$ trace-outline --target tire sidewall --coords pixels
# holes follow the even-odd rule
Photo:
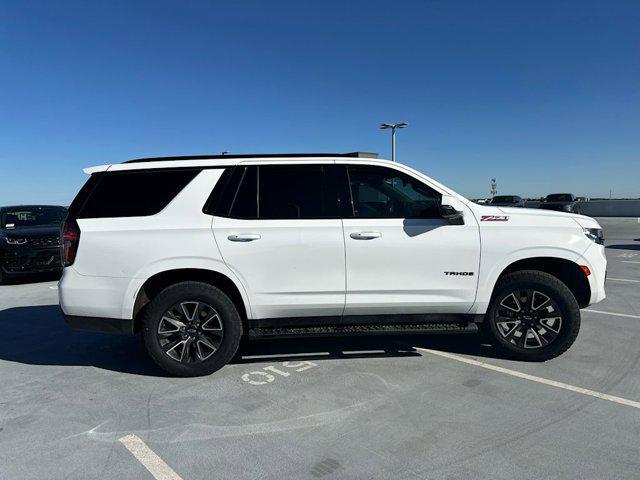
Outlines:
[[[580,316],[578,304],[570,290],[560,281],[550,275],[539,272],[534,272],[535,278],[527,278],[527,272],[518,272],[513,274],[497,287],[492,297],[485,321],[485,331],[489,334],[500,349],[513,356],[526,360],[543,361],[557,356],[565,351],[574,341],[580,325]],[[557,304],[562,316],[562,323],[560,333],[551,344],[540,348],[526,349],[518,347],[503,338],[496,327],[495,316],[498,304],[506,295],[520,289],[534,289],[548,296]]]
[[[242,325],[240,317],[234,304],[222,291],[211,285],[199,282],[183,282],[168,287],[155,297],[144,311],[142,329],[146,349],[155,362],[164,370],[172,375],[183,376],[198,376],[210,374],[221,368],[231,360],[238,349],[242,332]],[[216,310],[220,316],[223,328],[223,338],[217,351],[209,358],[202,362],[190,364],[183,364],[171,358],[162,350],[157,333],[158,325],[163,315],[172,306],[183,301],[200,301],[208,304]]]

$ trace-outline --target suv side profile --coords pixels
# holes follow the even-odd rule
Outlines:
[[[350,154],[338,155],[292,155],[177,157],[140,160],[85,169],[91,175],[71,205],[60,237],[64,272],[58,288],[60,305],[69,325],[74,329],[131,334],[142,332],[147,352],[162,369],[178,377],[210,374],[230,361],[243,338],[321,335],[455,332],[478,326],[495,347],[517,358],[541,362],[561,354],[575,341],[580,325],[580,309],[605,298],[604,286],[606,266],[602,230],[593,218],[549,211],[477,205],[421,173],[397,163]]]

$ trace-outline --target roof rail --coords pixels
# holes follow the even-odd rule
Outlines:
[[[131,163],[158,161],[198,160],[228,159],[249,158],[291,158],[302,157],[306,158],[319,157],[340,157],[363,158],[378,158],[378,154],[371,152],[350,152],[341,154],[329,153],[298,153],[268,154],[236,154],[214,155],[202,155],[180,156],[158,157],[143,158],[130,160],[122,162],[126,164]]]

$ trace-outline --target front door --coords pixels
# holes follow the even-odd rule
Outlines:
[[[232,177],[237,179],[236,185],[227,186],[234,191],[228,214],[219,214],[213,218],[213,230],[224,261],[238,275],[247,291],[254,319],[311,316],[342,315],[345,301],[345,274],[344,245],[342,223],[337,212],[337,195],[332,177],[333,162],[322,164],[284,164],[272,165],[240,164]]]
[[[417,178],[396,168],[382,166],[346,164],[353,211],[351,217],[344,219],[344,238],[346,249],[347,289],[345,315],[423,313],[467,313],[475,301],[480,255],[479,227],[469,209],[464,212],[464,225],[452,225],[441,217],[439,211],[440,193]]]

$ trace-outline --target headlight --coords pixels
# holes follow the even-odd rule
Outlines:
[[[13,238],[5,237],[5,241],[9,244],[14,245],[20,245],[28,243],[26,238]]]
[[[586,236],[591,240],[601,245],[604,245],[604,239],[603,230],[600,228],[584,228],[583,226],[583,231]]]

